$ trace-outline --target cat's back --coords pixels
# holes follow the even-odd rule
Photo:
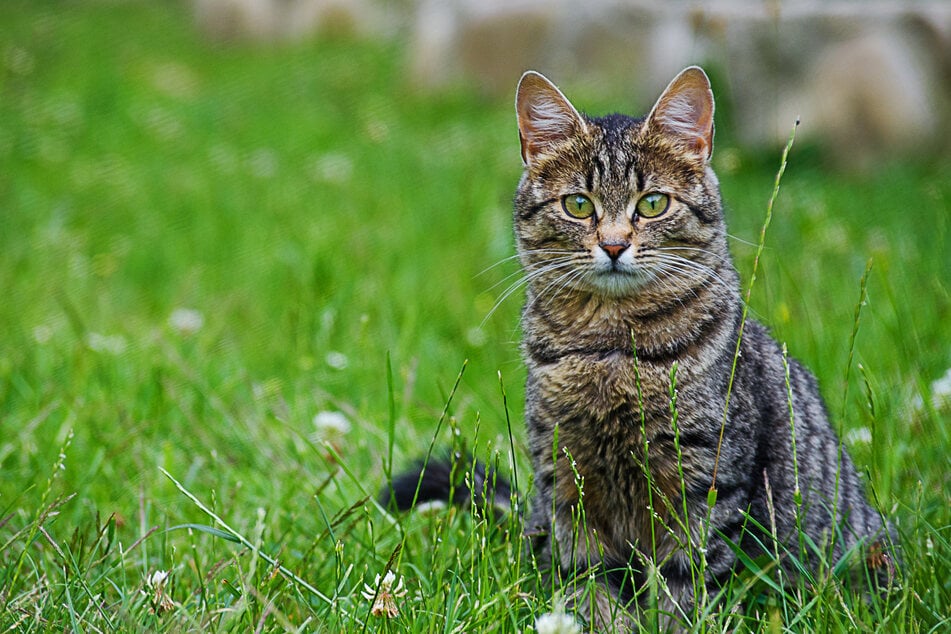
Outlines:
[[[880,538],[884,535],[885,523],[880,514],[867,502],[864,484],[834,427],[821,394],[816,377],[797,359],[790,357],[764,326],[748,319],[744,330],[733,388],[735,397],[744,404],[736,408],[738,417],[756,416],[749,429],[756,430],[751,439],[735,438],[733,442],[756,454],[752,473],[754,485],[751,510],[754,516],[766,518],[772,515],[780,535],[794,532],[798,520],[804,532],[818,541],[834,540],[833,553],[838,556],[858,540],[869,537]],[[834,526],[841,523],[841,534],[835,534]],[[734,419],[732,406],[729,426]]]

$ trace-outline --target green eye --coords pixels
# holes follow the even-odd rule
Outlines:
[[[638,215],[645,218],[651,218],[658,217],[666,211],[669,205],[669,196],[659,193],[650,193],[641,197],[637,203],[636,210]]]
[[[569,216],[580,219],[585,219],[590,217],[594,214],[595,208],[593,202],[587,197],[581,194],[571,194],[566,196],[562,200],[562,206],[564,210]]]

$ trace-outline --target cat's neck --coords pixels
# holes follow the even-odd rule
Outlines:
[[[710,330],[721,330],[724,324],[738,324],[741,306],[736,273],[731,266],[721,269],[717,282],[693,287],[683,294],[672,295],[668,292],[646,290],[640,293],[617,297],[580,290],[566,290],[556,298],[536,295],[535,289],[529,288],[523,316],[525,351],[530,355],[537,354],[539,361],[550,360],[577,350],[587,349],[603,354],[632,354],[635,347],[642,358],[674,359],[710,336]]]

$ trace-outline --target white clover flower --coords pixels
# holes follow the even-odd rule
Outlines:
[[[570,615],[564,613],[563,609],[557,608],[554,612],[543,614],[536,619],[534,628],[537,634],[581,634],[582,630],[580,624]]]
[[[847,432],[845,436],[845,440],[847,444],[851,445],[866,444],[870,444],[872,440],[872,435],[870,429],[867,427],[861,427],[859,428],[853,429]]]
[[[487,342],[488,338],[485,332],[481,328],[473,327],[466,332],[466,340],[468,344],[474,347],[482,347]]]
[[[345,415],[339,411],[321,411],[314,416],[313,423],[315,430],[315,436],[321,440],[338,440],[350,432],[351,428],[351,424]]]
[[[48,343],[52,338],[53,334],[53,330],[50,326],[43,324],[34,327],[32,332],[34,340],[41,345]]]
[[[937,410],[951,409],[951,368],[949,368],[942,377],[932,382],[929,387],[931,407]],[[919,392],[912,400],[911,406],[916,412],[921,413],[925,408],[925,403],[921,394]]]
[[[936,380],[931,384],[930,388],[932,399],[932,403],[936,410],[945,407],[951,407],[951,368],[949,368],[941,378]]]
[[[146,581],[147,586],[151,588],[162,587],[170,575],[169,571],[156,570],[153,574],[148,577]]]
[[[177,308],[171,314],[168,319],[169,326],[180,334],[185,335],[189,335],[193,334],[202,328],[204,324],[204,317],[199,311],[187,308]]]
[[[370,611],[373,616],[392,618],[398,616],[398,609],[396,605],[396,599],[406,595],[406,591],[403,585],[403,580],[395,575],[392,571],[388,571],[381,581],[380,576],[376,575],[373,586],[365,583],[361,595],[368,601],[374,601]]]
[[[150,611],[157,614],[173,609],[175,605],[171,598],[166,592],[165,585],[170,576],[170,571],[157,570],[145,578],[145,585],[149,592],[143,591],[143,593],[148,598],[151,605]]]
[[[125,338],[120,335],[104,335],[99,333],[89,332],[86,337],[86,344],[88,348],[96,352],[118,355],[126,351],[127,345]]]
[[[336,351],[329,351],[325,357],[325,361],[332,369],[342,370],[348,367],[349,363],[347,356],[340,352]]]

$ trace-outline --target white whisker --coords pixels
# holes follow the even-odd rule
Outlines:
[[[644,262],[656,268],[657,272],[671,273],[681,277],[686,273],[701,274],[700,287],[709,288],[717,284],[729,293],[736,293],[739,301],[745,303],[739,294],[736,284],[727,283],[716,270],[702,263],[675,255],[654,252],[643,258]],[[726,260],[725,256],[721,259]],[[717,256],[713,253],[709,254]]]
[[[478,277],[495,268],[507,262],[520,258],[524,255],[567,255],[577,253],[577,250],[561,249],[536,249],[532,250],[527,250],[521,253],[516,253],[506,257],[485,268],[474,276]]]
[[[726,290],[731,291],[735,289],[729,284],[712,268],[708,265],[673,254],[662,252],[668,249],[658,249],[653,252],[647,254],[643,259],[644,262],[657,264],[665,264],[681,273],[690,272],[698,273],[709,279],[718,282]],[[697,250],[709,254],[722,259],[722,257],[704,250]]]
[[[480,329],[491,316],[507,298],[527,284],[532,282],[545,275],[566,267],[572,266],[575,262],[576,258],[572,257],[563,257],[531,265],[537,267],[533,270],[529,271],[519,271],[525,274],[516,281],[508,286],[501,294],[480,324]],[[508,276],[506,280],[512,277]]]
[[[757,243],[746,240],[734,235],[727,233],[727,237],[735,241],[748,246],[755,247],[759,246]]]
[[[540,262],[532,263],[527,267],[522,268],[506,276],[486,290],[489,291],[505,283],[512,278],[526,273],[526,269],[530,269],[529,274],[535,273],[540,269],[550,265],[560,264],[573,259],[569,257],[562,257]]]
[[[542,299],[551,288],[552,292],[546,304],[550,304],[550,300],[556,298],[560,291],[567,289],[575,280],[584,276],[586,272],[583,268],[572,269],[560,275],[553,280],[533,297],[532,303]]]

